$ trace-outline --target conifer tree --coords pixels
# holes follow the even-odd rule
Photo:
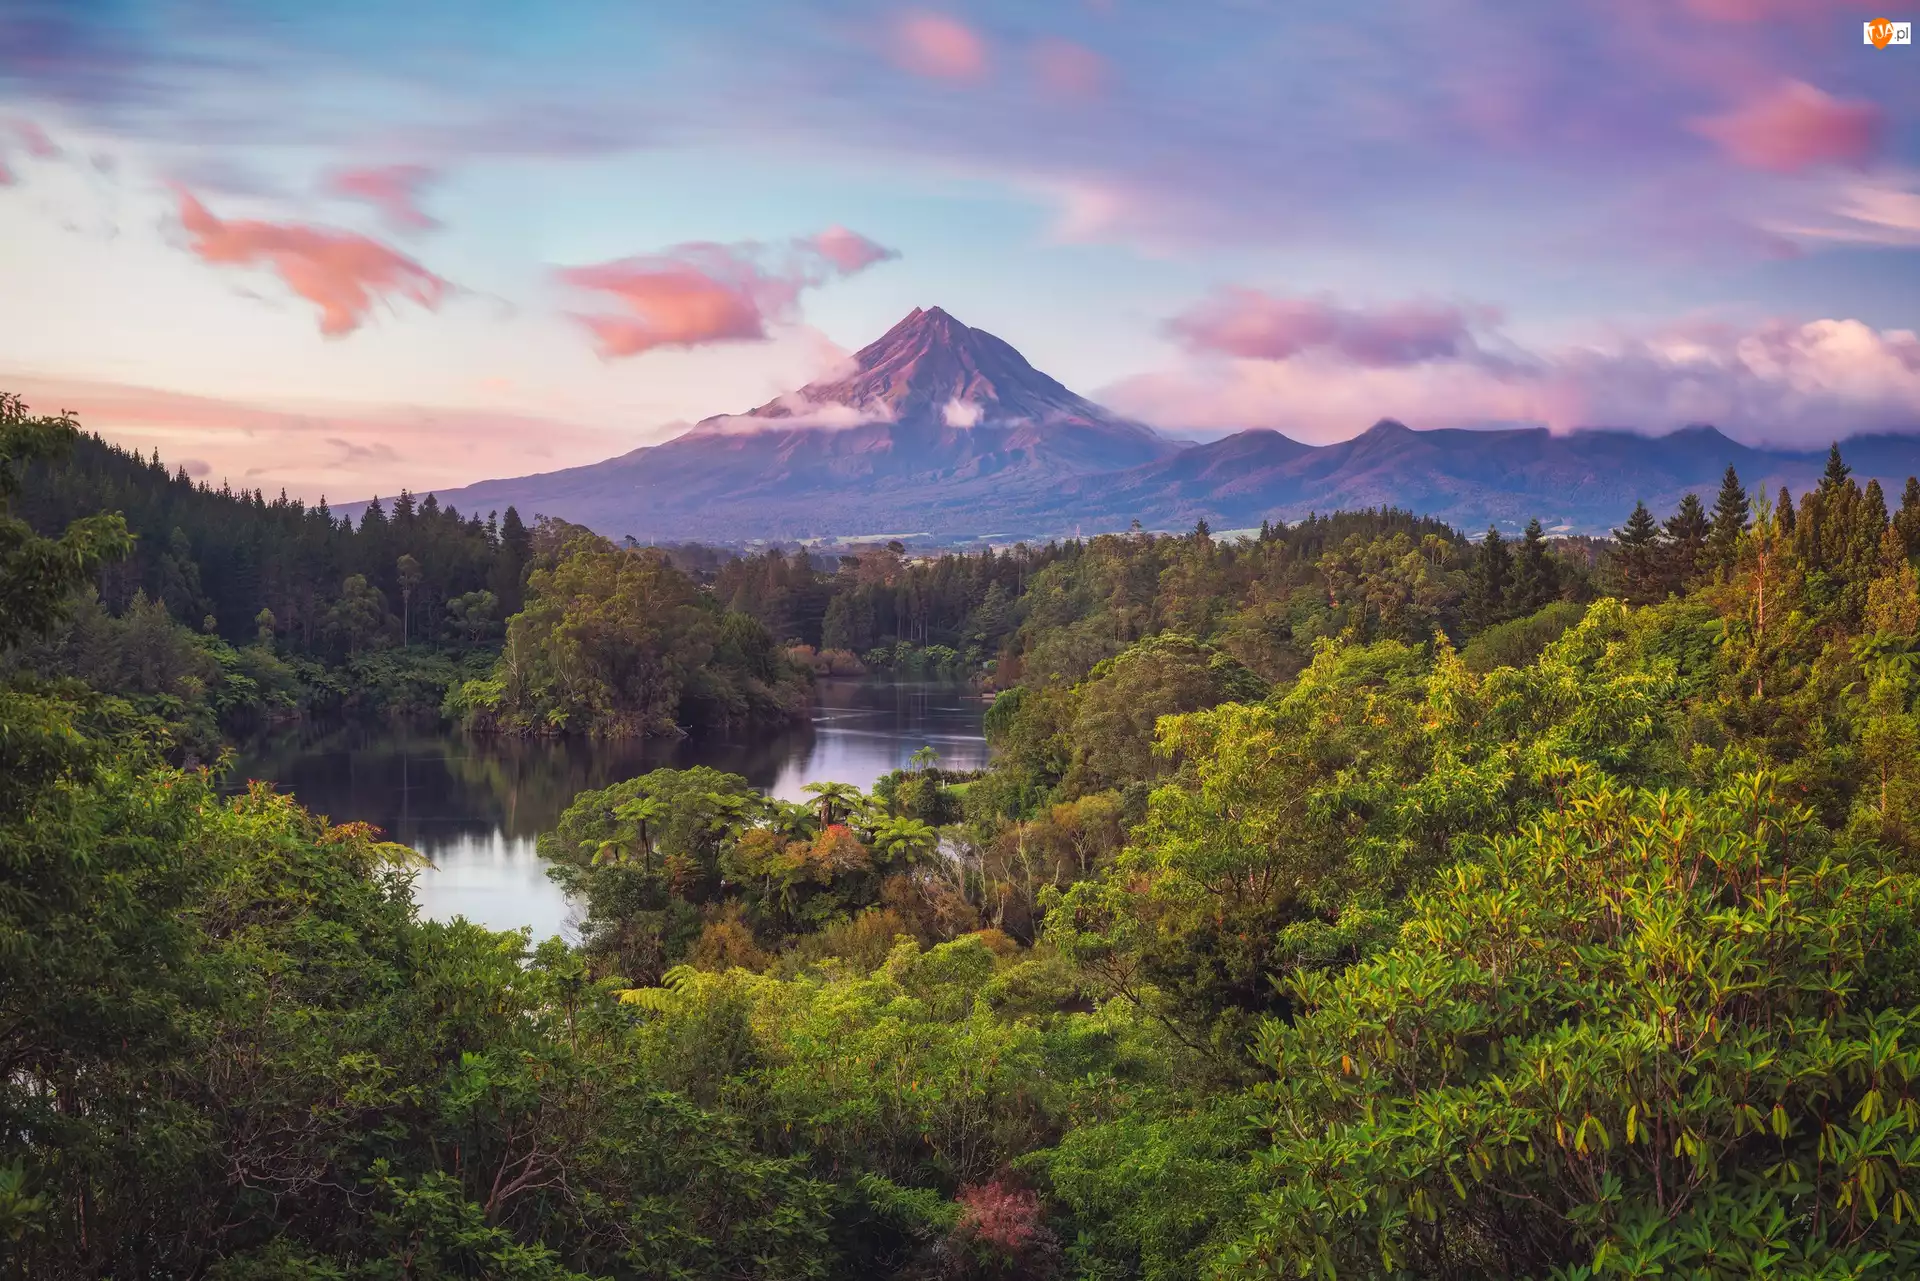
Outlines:
[[[1511,611],[1517,616],[1531,615],[1557,599],[1560,593],[1559,567],[1547,549],[1542,527],[1537,517],[1529,521],[1514,559],[1513,584],[1509,600]]]
[[[1920,556],[1920,477],[1910,476],[1906,482],[1900,509],[1894,518],[1894,524],[1900,534],[1909,557]]]
[[[1653,596],[1660,529],[1643,501],[1638,500],[1624,528],[1614,530],[1616,575],[1620,592],[1630,603],[1647,604]]]
[[[1688,492],[1675,512],[1665,523],[1666,541],[1661,558],[1660,588],[1662,594],[1683,593],[1699,571],[1705,554],[1710,531],[1710,524],[1703,505],[1697,495]]]
[[[1468,611],[1471,621],[1483,628],[1498,622],[1508,616],[1508,600],[1512,577],[1512,559],[1504,541],[1494,526],[1490,525],[1480,545],[1473,569]]]
[[[1851,474],[1851,469],[1844,461],[1836,441],[1831,445],[1828,460],[1818,490],[1823,497],[1845,486]]]
[[[1733,564],[1739,538],[1748,528],[1751,512],[1751,504],[1734,466],[1730,464],[1725,472],[1712,517],[1709,542],[1711,561],[1717,568]]]
[[[1783,484],[1780,488],[1775,506],[1775,517],[1779,533],[1784,537],[1790,537],[1795,533],[1796,519],[1793,500],[1788,487]]]

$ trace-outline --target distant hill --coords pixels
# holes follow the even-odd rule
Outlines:
[[[1201,518],[1224,530],[1340,509],[1397,505],[1462,527],[1519,526],[1532,516],[1563,532],[1599,532],[1620,523],[1637,499],[1664,515],[1691,489],[1710,501],[1727,464],[1734,464],[1750,490],[1788,485],[1797,493],[1818,479],[1826,453],[1749,448],[1704,425],[1653,438],[1623,430],[1417,430],[1386,420],[1350,440],[1316,447],[1258,428],[1199,445],[1169,439],[1081,397],[1034,367],[1014,347],[935,308],[914,311],[854,358],[845,372],[742,414],[709,418],[673,440],[592,465],[435,492],[444,506],[559,516],[616,537],[711,541],[923,533],[945,539],[1033,537],[1126,528],[1186,528]],[[1879,477],[1892,495],[1920,468],[1920,436],[1887,433],[1850,439],[1843,447],[1860,478]]]

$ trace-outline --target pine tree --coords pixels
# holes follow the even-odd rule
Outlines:
[[[1793,500],[1788,488],[1783,484],[1779,490],[1775,508],[1775,517],[1779,533],[1784,537],[1790,537],[1795,533],[1796,518]]]
[[[532,554],[532,538],[515,507],[509,505],[501,521],[499,547],[490,580],[493,591],[500,601],[502,615],[511,615],[519,612],[523,599],[523,580],[526,566]]]
[[[1830,447],[1830,452],[1819,488],[1819,493],[1824,497],[1846,485],[1852,470],[1844,461],[1836,441]]]
[[[1556,600],[1560,594],[1559,566],[1547,549],[1543,530],[1538,518],[1529,521],[1514,559],[1513,585],[1508,604],[1516,616],[1531,615]]]
[[[1512,576],[1511,556],[1497,529],[1490,525],[1482,542],[1473,568],[1468,610],[1470,620],[1482,629],[1508,617],[1508,599]]]
[[[1910,558],[1920,556],[1920,478],[1910,476],[1906,483],[1899,512],[1895,516],[1893,522],[1900,534]]]
[[[1665,523],[1666,541],[1661,558],[1660,588],[1663,595],[1683,593],[1700,570],[1710,533],[1710,524],[1704,507],[1696,494],[1687,493],[1675,512]]]
[[[1656,562],[1660,532],[1658,525],[1642,501],[1638,501],[1625,527],[1614,531],[1616,575],[1622,596],[1631,603],[1640,604],[1649,603],[1653,598],[1657,568]]]
[[[1734,561],[1739,538],[1747,530],[1751,514],[1751,505],[1734,466],[1730,464],[1725,472],[1712,517],[1709,541],[1711,562],[1717,567],[1729,567]]]

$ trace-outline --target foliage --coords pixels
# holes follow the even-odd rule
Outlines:
[[[1200,1275],[1890,1277],[1914,1273],[1920,820],[1920,480],[1895,512],[1834,453],[1824,483],[1798,500],[1748,499],[1730,469],[1715,505],[1634,513],[1614,546],[1494,532],[1474,543],[1400,512],[1339,513],[1237,539],[1132,534],[917,560],[895,543],[818,564],[805,553],[619,548],[562,522],[478,524],[406,498],[351,527],[293,504],[212,491],[82,440],[73,463],[45,459],[73,430],[7,403],[0,525],[0,821],[0,1268],[18,1276],[276,1278],[1182,1278]],[[361,824],[331,825],[261,785],[224,799],[200,760],[252,720],[309,711],[433,708],[518,732],[636,733],[758,721],[797,706],[821,652],[877,651],[994,683],[988,769],[956,774],[927,749],[868,793],[831,781],[780,802],[717,770],[658,770],[574,795],[539,845],[586,914],[579,946],[419,919],[409,888],[419,857]],[[128,547],[83,499],[118,494],[141,540]]]
[[[454,702],[475,728],[521,734],[581,733],[603,738],[682,733],[682,723],[724,725],[795,716],[803,710],[811,673],[791,662],[760,623],[738,611],[723,612],[660,552],[617,548],[604,540],[578,530],[554,552],[551,565],[535,568],[528,579],[526,608],[509,620],[504,648],[491,678],[464,684]]]
[[[1251,1225],[1215,1258],[1220,1275],[1902,1276],[1920,1263],[1914,1218],[1920,1119],[1914,1051],[1914,884],[1882,867],[1872,850],[1839,847],[1765,775],[1742,775],[1711,795],[1626,788],[1583,777],[1544,819],[1450,872],[1385,953],[1339,977],[1303,976],[1292,985],[1302,1017],[1263,1026],[1255,1053],[1275,1074],[1255,1092],[1270,1139]]]

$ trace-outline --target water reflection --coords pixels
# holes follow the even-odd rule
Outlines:
[[[833,780],[868,788],[883,774],[905,766],[915,750],[932,745],[947,768],[979,768],[988,758],[981,727],[985,701],[963,686],[828,681],[820,683],[812,721],[775,732],[675,742],[605,743],[503,740],[404,729],[355,727],[320,732],[308,727],[266,742],[239,762],[230,785],[238,788],[247,779],[269,779],[332,821],[370,821],[434,861],[414,886],[423,913],[444,920],[459,914],[497,929],[531,926],[537,939],[556,933],[570,936],[571,906],[547,877],[533,847],[536,836],[552,827],[574,795],[660,767],[709,766],[742,775],[753,785],[784,799],[800,799],[809,782]]]

